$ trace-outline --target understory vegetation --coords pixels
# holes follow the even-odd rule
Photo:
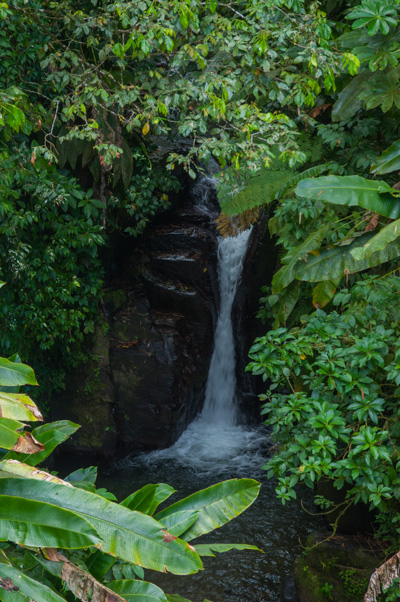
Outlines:
[[[42,385],[41,406],[49,408],[68,371],[89,358],[87,340],[99,324],[104,286],[112,270],[112,246],[142,235],[153,218],[171,206],[184,186],[216,161],[220,167],[218,196],[222,212],[216,223],[221,235],[232,235],[254,223],[266,221],[279,250],[272,282],[265,284],[258,314],[268,332],[252,345],[248,370],[266,381],[262,412],[278,449],[264,467],[277,481],[277,494],[284,502],[295,497],[299,482],[315,489],[320,481],[344,492],[340,512],[352,504],[366,504],[374,513],[379,536],[391,554],[399,549],[400,515],[400,327],[399,322],[400,192],[400,33],[398,0],[257,0],[89,1],[14,0],[0,3],[0,281],[0,356],[0,422],[0,445],[5,450],[0,468],[1,540],[0,601],[89,599],[95,590],[99,600],[183,601],[178,595],[168,595],[144,580],[142,567],[187,574],[201,569],[201,556],[229,549],[221,545],[192,547],[185,542],[222,525],[216,519],[206,526],[204,506],[209,496],[228,491],[234,517],[254,501],[258,485],[249,480],[228,482],[185,499],[151,517],[172,492],[167,485],[149,485],[117,506],[113,494],[95,488],[95,471],[78,471],[65,482],[34,468],[78,427],[67,421],[26,427],[43,416],[33,401],[15,388],[27,385],[36,401],[34,371]],[[132,544],[119,548],[105,524],[113,515],[116,533],[132,520]],[[333,502],[318,493],[315,501],[329,517]],[[368,593],[368,601],[377,600],[383,568]],[[32,514],[43,519],[38,530],[28,523]],[[23,528],[18,528],[11,513],[18,511]]]

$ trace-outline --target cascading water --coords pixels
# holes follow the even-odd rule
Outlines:
[[[218,246],[218,268],[220,299],[220,306],[214,341],[214,347],[206,387],[204,407],[201,413],[172,447],[147,454],[146,458],[149,462],[159,459],[172,459],[185,465],[189,465],[201,470],[228,469],[235,465],[237,469],[248,467],[250,463],[257,467],[263,461],[258,453],[265,440],[265,433],[239,424],[238,402],[236,388],[236,374],[235,345],[232,321],[232,308],[241,274],[251,228],[234,237],[220,238]],[[203,186],[204,191],[196,205],[207,211],[207,200],[203,195],[210,193],[210,183],[215,185],[215,181],[207,177],[207,186]]]

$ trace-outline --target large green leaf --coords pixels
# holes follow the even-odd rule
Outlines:
[[[256,546],[252,545],[244,544],[199,544],[195,546],[197,553],[201,556],[215,556],[214,552],[223,553],[232,550],[255,550],[263,553],[263,551]]]
[[[400,255],[400,240],[398,239],[389,244],[381,251],[373,253],[370,258],[357,261],[353,256],[352,252],[356,249],[361,248],[374,236],[373,233],[369,233],[357,239],[347,246],[336,246],[330,249],[323,249],[320,254],[313,256],[309,256],[306,262],[299,262],[295,268],[295,275],[299,280],[316,282],[324,280],[330,280],[342,278],[346,274],[354,273],[377,266],[396,258]]]
[[[400,220],[396,220],[381,228],[382,229],[371,238],[361,247],[354,248],[351,252],[352,256],[358,261],[364,259],[368,260],[375,252],[382,251],[386,248],[388,244],[396,240],[400,234]]]
[[[79,425],[67,420],[63,420],[45,424],[36,428],[32,431],[32,435],[45,447],[44,451],[40,452],[25,459],[26,463],[32,466],[35,466],[44,461],[53,451],[56,447],[67,439],[81,427]]]
[[[222,526],[243,512],[246,508],[250,506],[258,496],[260,485],[257,481],[250,479],[232,479],[212,486],[196,493],[168,507],[157,514],[156,518],[162,522],[167,516],[186,510],[193,510],[199,512],[196,522],[180,537],[188,541]]]
[[[304,242],[290,250],[282,260],[285,265],[276,272],[272,280],[272,287],[273,293],[279,293],[289,285],[294,279],[294,268],[298,262],[299,259],[304,258],[311,252],[319,249],[328,232],[332,226],[331,224],[327,224],[318,230],[310,234]]]
[[[123,507],[100,496],[90,492],[60,484],[44,481],[40,482],[34,479],[11,479],[0,479],[0,495],[16,496],[39,502],[46,502],[78,514],[90,522],[103,540],[99,546],[104,552],[145,567],[164,572],[169,571],[176,574],[190,574],[202,569],[200,557],[183,541],[167,537],[162,525],[151,517]]]
[[[320,176],[322,177],[302,180],[298,185],[295,191],[297,195],[305,198],[324,201],[330,203],[349,206],[358,206],[389,218],[396,219],[400,217],[400,199],[394,198],[393,193],[398,194],[398,192],[393,190],[386,182],[382,181],[368,180],[359,176]]]
[[[24,424],[18,421],[7,418],[0,417],[0,447],[8,450],[12,450],[29,454],[35,453],[44,450],[43,445],[34,439],[30,433],[22,433],[17,431],[23,428]]]
[[[340,93],[333,107],[331,116],[333,121],[340,121],[350,119],[361,107],[361,102],[359,98],[360,93],[364,88],[368,80],[374,75],[370,70],[366,70],[353,77],[350,82]]]
[[[36,405],[27,395],[16,393],[8,393],[0,391],[0,415],[5,418],[11,418],[16,420],[33,421],[43,420],[43,417]]]
[[[371,166],[371,172],[377,175],[381,175],[400,170],[400,141],[396,141],[377,158],[376,163]]]
[[[46,585],[30,577],[14,566],[2,562],[0,565],[0,576],[4,579],[11,579],[15,586],[19,588],[20,592],[30,600],[36,602],[65,602],[65,599]],[[15,600],[11,596],[8,600]]]
[[[5,358],[0,358],[0,385],[5,386],[21,386],[26,384],[33,385],[37,385],[37,383],[33,369],[26,365],[21,363],[11,361]]]
[[[161,521],[168,531],[168,532],[177,537],[179,537],[191,527],[195,522],[199,514],[199,511],[191,510],[184,510],[172,514],[167,516]]]
[[[100,539],[92,525],[82,517],[71,511],[49,502],[29,499],[29,486],[32,482],[42,487],[44,483],[15,478],[0,478],[0,541],[11,541],[23,545],[35,547],[61,547],[69,549],[74,549],[86,547],[98,544]],[[25,484],[25,493],[13,493],[13,486],[15,482],[19,484]]]
[[[0,477],[3,478],[13,476],[27,478],[34,478],[39,480],[43,480],[60,483],[61,484],[67,484],[63,480],[47,472],[36,469],[26,463],[23,463],[15,459],[5,459],[0,462]]]
[[[110,589],[124,597],[129,602],[167,602],[167,598],[162,590],[154,584],[138,580],[132,580],[120,580],[112,581],[107,584]]]
[[[129,496],[121,502],[121,505],[133,510],[137,510],[146,514],[153,515],[159,504],[166,500],[175,492],[174,488],[167,484],[161,483],[159,484],[148,484],[143,487]]]

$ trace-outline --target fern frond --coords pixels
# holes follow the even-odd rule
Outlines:
[[[293,175],[293,171],[288,169],[282,170],[271,170],[263,169],[247,178],[239,185],[235,187],[230,186],[229,188],[223,184],[217,187],[218,197],[222,213],[232,217],[236,215],[266,204],[274,200],[277,190]]]
[[[250,209],[238,215],[232,216],[223,213],[216,219],[217,229],[219,233],[223,238],[236,236],[241,232],[247,229],[258,220],[260,213],[260,208],[253,208],[255,209]]]
[[[280,199],[287,192],[293,188],[296,187],[299,182],[304,179],[317,176],[326,171],[330,170],[334,170],[334,167],[338,164],[331,162],[315,166],[305,170],[303,172],[295,174],[294,176],[284,183],[282,187],[276,192],[276,199]]]

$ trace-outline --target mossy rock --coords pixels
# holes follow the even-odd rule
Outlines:
[[[362,602],[371,574],[382,561],[382,551],[373,548],[374,542],[366,538],[354,538],[342,535],[337,536],[314,534],[307,539],[306,552],[295,561],[295,582],[300,602],[326,602],[330,600],[334,602]]]

